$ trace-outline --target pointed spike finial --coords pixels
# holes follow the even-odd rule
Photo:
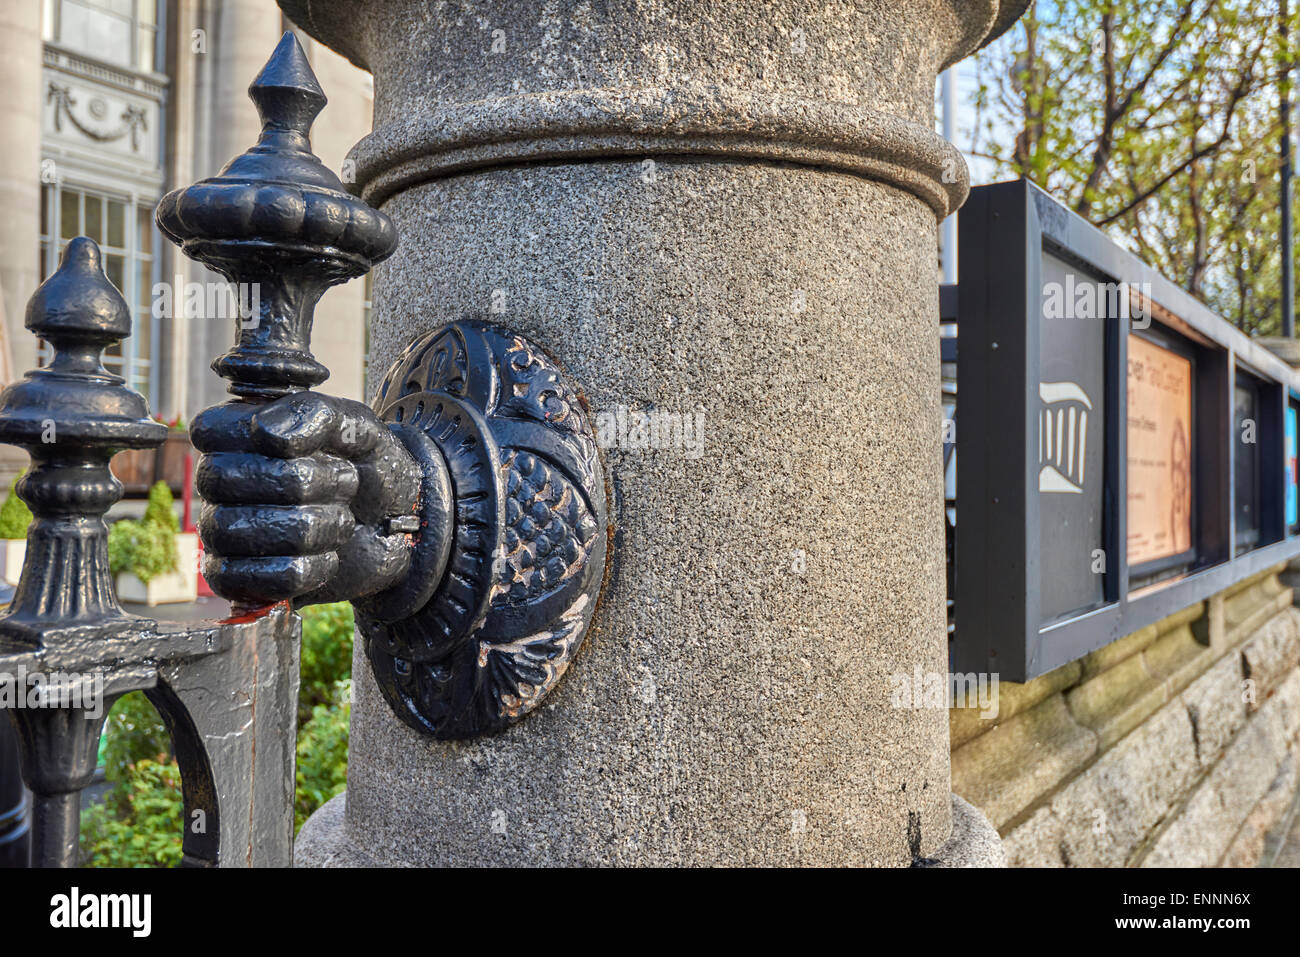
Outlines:
[[[78,237],[69,242],[57,270],[40,285],[27,304],[26,327],[53,347],[53,359],[0,392],[0,441],[27,449],[32,465],[17,489],[36,517],[29,531],[24,570],[7,615],[0,619],[0,637],[40,647],[51,627],[97,625],[126,617],[115,596],[102,516],[122,495],[122,487],[109,470],[109,461],[118,450],[156,447],[166,439],[167,427],[149,417],[147,401],[102,365],[103,348],[131,334],[131,310],[104,273],[102,252],[90,238]]]
[[[310,352],[314,304],[327,287],[361,275],[394,251],[397,231],[389,218],[348,193],[337,177],[311,151],[307,132],[326,101],[295,35],[287,32],[249,90],[265,124],[256,144],[229,162],[218,175],[164,195],[157,208],[156,220],[163,233],[187,254],[249,290],[256,290],[255,316],[244,316],[236,327],[236,346],[215,361],[213,368],[231,383],[229,391],[242,397],[265,400],[317,385],[328,377],[328,371]]]
[[[249,86],[248,93],[257,108],[264,127],[277,127],[296,131],[306,135],[309,131],[312,123],[328,101],[315,76],[299,41],[292,31],[287,31],[261,71]]]

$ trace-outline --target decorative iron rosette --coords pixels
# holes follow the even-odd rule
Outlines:
[[[440,739],[457,739],[503,729],[537,706],[567,670],[591,620],[602,582],[606,555],[606,497],[595,438],[583,400],[556,364],[534,345],[504,327],[468,320],[449,324],[413,342],[387,373],[374,406],[421,464],[425,478],[415,567],[405,582],[373,598],[356,601],[358,623],[379,687],[398,716],[412,728]]]

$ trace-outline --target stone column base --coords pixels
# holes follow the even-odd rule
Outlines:
[[[366,854],[347,837],[345,820],[346,791],[329,801],[310,817],[301,830],[294,845],[294,867],[352,867],[407,866],[403,861],[380,861]],[[934,857],[917,863],[921,867],[948,868],[1001,868],[1006,866],[1006,858],[998,832],[980,811],[962,798],[952,794],[952,835]]]
[[[932,858],[916,862],[914,866],[942,868],[1006,868],[1006,856],[999,834],[985,815],[974,806],[957,795],[952,793],[952,832],[949,839]]]

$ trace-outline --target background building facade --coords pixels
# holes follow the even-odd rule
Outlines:
[[[107,273],[135,310],[134,335],[105,358],[111,369],[149,398],[151,408],[160,418],[190,420],[196,412],[225,398],[225,388],[208,366],[232,342],[231,320],[209,316],[185,318],[178,282],[219,283],[220,278],[186,259],[158,233],[151,214],[157,201],[167,190],[217,173],[226,162],[255,142],[261,126],[245,91],[283,30],[293,28],[275,5],[264,0],[16,0],[0,9],[0,79],[8,95],[0,105],[0,121],[8,134],[0,144],[0,204],[5,210],[5,228],[0,231],[0,284],[3,312],[0,378],[5,384],[43,360],[41,347],[23,328],[25,304],[39,282],[55,268],[63,248],[72,237],[86,234],[101,244]],[[370,129],[371,77],[303,34],[301,39],[330,101],[314,129],[313,149],[332,169],[339,170],[348,148]],[[362,399],[366,345],[363,316],[367,298],[362,281],[331,289],[316,309],[314,351],[332,373],[328,388],[338,394]],[[154,289],[160,282],[173,285],[174,316],[153,314]],[[13,456],[3,461],[6,472],[22,465]]]

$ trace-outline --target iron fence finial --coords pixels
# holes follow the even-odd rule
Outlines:
[[[166,437],[166,427],[150,418],[145,399],[102,366],[102,351],[130,334],[131,318],[128,306],[103,272],[101,252],[92,240],[80,236],[68,244],[58,269],[33,294],[26,313],[26,328],[49,343],[54,353],[48,366],[30,372],[0,395],[0,441],[27,449],[32,465],[18,485],[18,493],[36,516],[28,533],[28,551],[24,570],[8,614],[0,622],[0,634],[27,635],[30,643],[39,643],[39,624],[88,622],[124,615],[115,595],[107,559],[107,530],[102,517],[121,496],[122,488],[109,469],[109,460],[120,449],[157,447]]]

